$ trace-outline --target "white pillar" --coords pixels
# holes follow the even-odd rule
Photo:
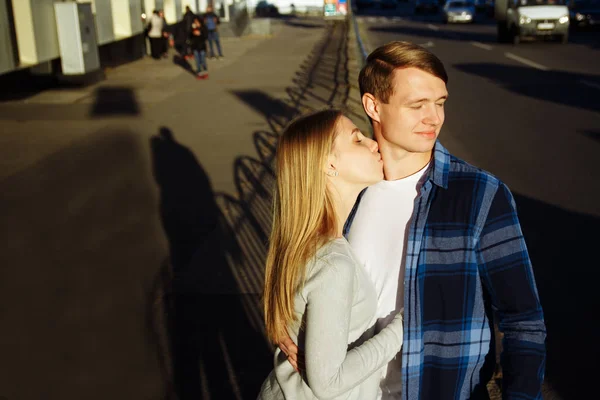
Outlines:
[[[10,29],[8,10],[4,1],[0,1],[0,74],[14,70],[15,66],[13,51],[13,46]]]
[[[181,0],[164,0],[164,6],[165,18],[168,24],[172,24],[177,22],[181,20],[182,15],[181,4]]]
[[[150,15],[151,15],[154,9],[158,9],[157,5],[155,0],[143,0],[144,2],[144,9],[148,19]]]
[[[141,0],[111,0],[112,15],[114,27],[114,35],[117,40],[124,38],[130,37],[138,33],[142,32],[141,11]]]
[[[192,12],[197,13],[198,11],[197,1],[195,0],[183,0],[182,3],[182,10],[183,14],[185,11],[185,7],[188,6],[189,6]]]
[[[208,0],[199,0],[199,8],[198,12],[201,13],[205,13],[208,5]]]
[[[59,49],[54,9],[54,0],[19,0],[12,2],[14,19],[20,60],[22,64],[36,64],[59,57]]]

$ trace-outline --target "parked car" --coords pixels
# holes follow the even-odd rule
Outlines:
[[[600,27],[600,0],[572,0],[568,5],[569,9],[570,23],[571,28],[596,28]]]
[[[475,6],[473,2],[466,0],[449,0],[445,5],[443,11],[444,19],[446,23],[471,23],[474,21],[475,13]]]
[[[414,14],[429,13],[437,13],[439,9],[438,0],[416,0],[414,12],[416,13]]]

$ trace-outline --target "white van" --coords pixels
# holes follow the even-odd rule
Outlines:
[[[520,43],[521,39],[525,37],[532,37],[549,36],[559,38],[563,44],[568,42],[569,28],[569,10],[564,0],[497,0],[495,13],[498,24],[498,38],[500,42],[513,42],[515,45]]]

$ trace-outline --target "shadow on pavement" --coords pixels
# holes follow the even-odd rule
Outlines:
[[[232,93],[265,116],[273,132],[277,134],[284,128],[291,119],[298,115],[320,109],[336,107],[341,109],[351,118],[363,118],[363,116],[355,113],[347,104],[349,100],[349,53],[347,40],[348,24],[344,23],[332,23],[327,25],[326,32],[323,37],[316,45],[296,73],[296,77],[292,81],[294,85],[286,88],[287,98],[283,100],[275,99],[262,91],[236,91]]]
[[[146,143],[136,131],[110,129],[92,132],[73,140],[57,151],[32,161],[28,166],[1,180],[0,207],[3,211],[3,221],[0,225],[0,239],[3,244],[0,260],[0,320],[2,324],[0,351],[3,366],[0,375],[0,395],[10,399],[32,399],[61,400],[73,398],[97,400],[120,397],[136,400],[156,398],[167,388],[164,373],[157,362],[156,339],[148,325],[152,319],[149,298],[153,290],[152,283],[159,270],[166,246],[157,215],[155,189],[148,168]],[[22,152],[31,151],[29,140],[23,139]],[[52,141],[39,135],[38,140]]]
[[[154,175],[160,190],[160,215],[169,242],[171,273],[163,271],[156,286],[165,288],[162,298],[164,314],[157,313],[158,326],[163,321],[167,338],[159,342],[169,346],[163,353],[164,370],[172,374],[171,380],[179,399],[213,398],[218,399],[253,398],[258,392],[263,377],[272,367],[270,347],[263,337],[260,316],[255,315],[260,308],[258,297],[240,288],[241,279],[232,268],[231,259],[243,259],[239,242],[239,232],[231,229],[218,204],[219,196],[215,197],[208,176],[191,151],[176,141],[172,132],[166,128],[161,128],[160,133],[151,139]]]
[[[600,141],[600,130],[583,130],[578,132],[584,135],[584,136],[588,137],[597,141]]]
[[[305,20],[301,19],[286,19],[284,24],[296,27],[312,29],[317,28],[322,29],[324,24],[323,25],[323,20],[315,19],[314,20],[308,19]]]
[[[587,81],[600,85],[600,76],[588,75],[557,71],[543,71],[531,68],[488,63],[466,63],[453,66],[461,71],[486,78],[503,87],[518,94],[542,100],[598,112],[600,108],[600,100],[596,95],[596,90],[587,87],[580,82]],[[587,97],[586,92],[590,93]]]
[[[182,55],[178,53],[179,54],[174,54],[172,60],[175,65],[177,65],[189,73],[195,76],[196,74],[193,67],[192,66]]]
[[[293,87],[288,88],[294,95],[281,101],[257,89],[232,92],[242,101],[264,116],[272,131],[254,131],[253,142],[260,159],[241,155],[235,159],[233,169],[236,194],[214,193],[205,171],[191,152],[176,140],[172,132],[164,127],[151,141],[155,179],[160,189],[160,214],[170,247],[170,261],[165,264],[155,283],[155,319],[153,323],[158,342],[163,346],[163,369],[182,400],[203,398],[226,399],[251,399],[256,397],[263,380],[273,367],[272,354],[273,347],[266,339],[260,297],[264,283],[264,267],[272,219],[272,195],[275,185],[273,166],[279,133],[296,115],[318,107],[344,106],[348,97],[346,23],[329,24],[321,41],[317,43],[304,64]],[[322,78],[323,86],[312,85]]]
[[[137,115],[141,113],[134,91],[128,87],[107,87],[98,87],[94,92],[94,102],[90,109],[89,116],[92,118],[99,118],[117,116],[126,116]]]
[[[597,321],[595,316],[600,308],[600,298],[597,287],[600,280],[597,252],[600,218],[568,211],[531,198],[516,194],[515,199],[523,232],[529,251],[544,312],[547,329],[547,349],[546,378],[564,399],[579,399],[597,391],[597,375],[600,352],[598,345]]]

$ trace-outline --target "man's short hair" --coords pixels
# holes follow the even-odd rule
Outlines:
[[[384,103],[388,103],[390,97],[393,93],[393,73],[395,69],[411,68],[415,68],[431,74],[441,79],[447,84],[448,82],[448,77],[442,62],[433,53],[422,47],[409,42],[399,41],[393,41],[377,48],[368,57],[366,63],[360,72],[359,77],[359,84],[361,97],[366,93],[370,93],[376,98]]]

